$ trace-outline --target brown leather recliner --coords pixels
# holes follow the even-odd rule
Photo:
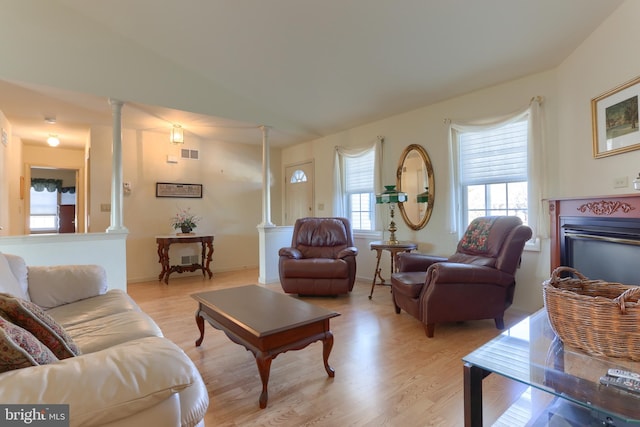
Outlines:
[[[310,217],[298,219],[294,226],[291,247],[281,248],[279,252],[279,268],[280,282],[285,292],[303,295],[332,295],[345,294],[351,291],[354,285],[356,274],[356,258],[358,251],[353,242],[353,237],[350,221],[346,218],[326,218]]]
[[[522,224],[520,218],[514,216],[478,217],[471,222],[457,248],[457,252],[449,258],[439,257],[416,253],[400,253],[397,257],[398,272],[391,275],[393,299],[396,313],[400,313],[402,309],[423,323],[427,337],[433,337],[435,324],[443,322],[456,322],[470,320],[494,319],[497,329],[504,329],[504,312],[512,304],[515,287],[515,273],[520,261],[525,243],[532,237],[532,229]]]

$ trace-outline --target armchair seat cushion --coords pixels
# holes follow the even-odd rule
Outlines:
[[[426,282],[426,271],[420,271],[416,272],[400,272],[392,275],[392,284],[394,293],[400,293],[410,298],[418,298]]]
[[[321,278],[326,279],[347,277],[349,272],[347,263],[343,260],[338,260],[323,258],[311,258],[307,259],[301,259],[289,262],[285,261],[286,267],[284,276],[288,278],[299,278],[303,277],[310,278]]]

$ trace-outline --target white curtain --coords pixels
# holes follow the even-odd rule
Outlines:
[[[381,181],[382,148],[382,142],[379,138],[378,140],[366,146],[352,147],[346,147],[336,146],[334,160],[334,178],[333,183],[334,187],[333,216],[347,217],[345,194],[344,166],[343,157],[356,157],[361,156],[374,149],[374,183],[376,187],[374,190],[377,194],[381,187]]]
[[[528,151],[527,155],[528,167],[528,196],[529,200],[528,209],[529,226],[533,229],[533,237],[548,237],[548,219],[544,213],[543,204],[543,194],[546,194],[542,161],[545,155],[545,148],[543,119],[541,109],[542,97],[536,95],[527,107],[506,116],[490,118],[475,122],[459,122],[449,121],[449,162],[450,178],[449,182],[450,212],[448,227],[451,233],[460,235],[465,229],[465,225],[461,224],[462,218],[460,200],[458,156],[457,132],[469,132],[486,131],[525,119],[528,121]]]

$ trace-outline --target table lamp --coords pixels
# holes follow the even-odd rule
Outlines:
[[[390,233],[389,240],[385,243],[390,244],[398,244],[399,242],[395,236],[395,232],[397,229],[394,220],[394,210],[395,204],[407,201],[407,193],[397,191],[394,185],[385,185],[385,191],[376,195],[376,204],[389,204],[390,210],[390,218],[391,218],[388,230]]]

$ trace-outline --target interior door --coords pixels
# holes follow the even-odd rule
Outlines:
[[[58,233],[76,233],[76,205],[59,205],[59,224]]]
[[[294,225],[296,219],[315,215],[313,208],[314,203],[313,196],[314,166],[312,161],[285,167],[285,212],[284,225]]]

